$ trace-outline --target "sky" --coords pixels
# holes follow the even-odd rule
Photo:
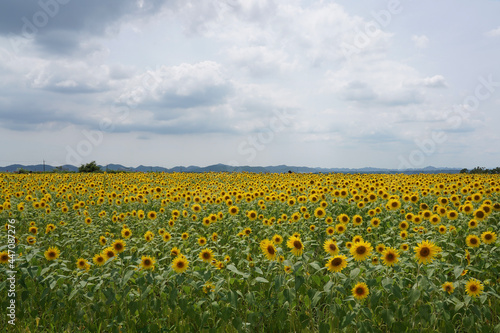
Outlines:
[[[336,1],[290,0],[85,0],[7,0],[0,3],[0,165],[21,164],[79,165],[93,161],[103,165],[116,163],[131,167],[146,165],[169,167],[218,164],[263,166],[278,165],[350,168],[373,167],[398,169],[427,167],[500,167],[500,65],[500,0],[428,0],[340,0]]]

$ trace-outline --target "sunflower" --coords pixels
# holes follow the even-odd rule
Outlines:
[[[200,246],[204,246],[207,242],[207,239],[204,237],[199,237],[197,241]]]
[[[172,236],[171,235],[170,233],[166,232],[165,232],[162,237],[165,242],[166,242],[170,241]]]
[[[118,239],[114,241],[112,245],[111,245],[116,253],[122,253],[125,249],[126,243],[122,240],[120,239]]]
[[[409,249],[409,245],[406,243],[404,243],[400,245],[400,249],[403,251],[408,251]]]
[[[475,219],[471,219],[468,223],[468,227],[471,229],[473,229],[477,228],[478,224],[478,223]]]
[[[331,235],[330,236],[334,234],[335,233],[335,229],[333,227],[329,226],[330,227],[327,227],[325,231],[327,235]]]
[[[378,244],[375,248],[376,252],[380,253],[380,254],[384,252],[385,248],[385,245],[383,244]]]
[[[289,274],[293,271],[291,267],[292,266],[289,266],[285,265],[284,268],[285,273]]]
[[[85,259],[81,258],[76,260],[76,265],[78,269],[82,269],[89,270],[90,266],[90,264]]]
[[[132,231],[131,230],[127,228],[123,228],[121,232],[122,237],[126,239],[130,238],[132,234]]]
[[[34,226],[33,226],[29,228],[29,232],[35,235],[37,234],[37,232],[38,228]]]
[[[199,257],[200,259],[205,262],[210,262],[214,259],[213,255],[213,251],[210,249],[204,249],[200,252]]]
[[[340,234],[343,234],[346,230],[346,225],[342,223],[340,223],[335,226],[335,231]]]
[[[354,243],[358,243],[362,241],[363,241],[363,239],[361,235],[356,235],[352,238],[352,242]]]
[[[317,207],[314,212],[315,217],[320,218],[324,218],[326,214],[325,209],[321,207]]]
[[[474,235],[468,235],[466,238],[466,242],[467,246],[472,247],[479,247],[480,243],[480,238],[478,236]]]
[[[252,232],[251,228],[247,228],[249,227],[245,228],[243,231],[243,234],[247,236],[251,234]]]
[[[454,284],[451,282],[444,282],[446,283],[442,284],[442,290],[446,292],[448,292],[448,294],[450,294],[454,292]]]
[[[215,288],[215,287],[211,282],[207,281],[204,285],[203,288],[203,292],[207,294],[207,293],[214,292]]]
[[[324,246],[323,247],[325,251],[326,252],[332,256],[336,255],[339,253],[339,249],[336,242],[334,240],[330,239],[329,239],[324,242]]]
[[[93,258],[93,262],[98,266],[99,266],[103,265],[106,261],[106,258],[101,254],[96,254]]]
[[[418,246],[414,248],[415,254],[415,258],[419,260],[417,261],[420,263],[427,264],[431,262],[434,258],[441,250],[441,248],[435,245],[433,242],[429,241],[423,241],[420,243],[416,245]]]
[[[283,242],[283,238],[280,235],[276,234],[272,237],[272,241],[276,244],[281,244]]]
[[[486,231],[482,233],[481,236],[482,241],[486,244],[491,244],[495,242],[497,238],[497,236],[495,232],[490,231]]]
[[[213,242],[217,242],[218,238],[218,234],[215,232],[214,232],[211,237],[211,238]]]
[[[106,238],[104,236],[100,236],[99,241],[100,244],[104,246],[104,244],[105,246],[107,241]]]
[[[473,278],[471,278],[466,284],[465,288],[468,295],[472,297],[475,297],[479,295],[483,292],[484,287],[482,283],[480,281]]]
[[[369,257],[373,248],[370,243],[363,241],[359,241],[361,242],[354,243],[350,250],[351,255],[353,256],[356,261],[363,261]]]
[[[361,216],[359,215],[354,215],[352,221],[354,226],[360,226],[362,224],[363,220]]]
[[[483,221],[487,216],[487,215],[483,209],[479,208],[480,209],[475,210],[473,214],[475,220],[479,221]]]
[[[0,253],[0,263],[3,264],[7,264],[9,261],[10,257],[8,253],[9,252],[3,251],[1,252]]]
[[[92,223],[92,219],[90,217],[86,217],[84,222],[86,223],[84,224],[90,225]]]
[[[404,230],[400,232],[400,236],[402,239],[406,239],[408,236],[408,232],[405,230]]]
[[[36,242],[36,238],[32,236],[28,236],[27,239],[27,243],[30,245],[34,245]]]
[[[57,247],[49,247],[49,249],[45,251],[44,255],[46,259],[50,261],[53,260],[57,259],[59,257],[60,251]]]
[[[286,243],[288,248],[290,248],[293,255],[298,256],[302,255],[304,247],[302,242],[301,242],[300,238],[295,236],[291,236]]]
[[[172,268],[175,272],[180,274],[181,273],[185,272],[188,268],[189,264],[188,260],[183,256],[181,255],[182,256],[178,256],[173,260],[172,264]]]
[[[466,250],[465,248],[465,255],[468,265],[470,265],[471,259],[470,253],[467,248]]]
[[[387,247],[382,253],[382,260],[385,266],[392,266],[399,261],[399,253],[396,249],[391,247]]]
[[[447,230],[447,227],[443,225],[440,225],[438,229],[439,233],[441,234],[445,234]]]
[[[409,225],[407,221],[403,221],[399,223],[399,228],[402,230],[407,230],[409,227]]]
[[[157,215],[158,214],[154,211],[150,211],[149,213],[148,211],[147,217],[151,220],[152,220],[156,219]]]
[[[170,254],[172,257],[176,257],[180,255],[181,253],[180,249],[179,249],[176,247],[175,247],[171,249]]]
[[[350,221],[350,217],[346,214],[340,214],[337,218],[337,220],[341,223],[346,224]]]
[[[109,247],[105,249],[104,249],[102,253],[103,256],[107,259],[111,259],[116,256],[116,255],[115,251],[113,247]]]
[[[260,246],[261,250],[268,260],[273,261],[276,259],[276,248],[273,242],[267,239],[264,239],[264,240],[260,242]]]
[[[347,265],[347,257],[343,255],[335,255],[335,256],[329,259],[325,266],[331,272],[341,272]]]
[[[156,262],[155,258],[148,256],[142,256],[140,265],[142,268],[143,269],[150,270],[148,269],[154,270],[154,265]]]
[[[368,286],[364,283],[357,283],[352,290],[352,293],[353,297],[359,300],[361,300],[367,297],[369,293],[369,289]]]
[[[379,226],[381,222],[379,218],[372,218],[370,222],[371,226],[375,228]]]

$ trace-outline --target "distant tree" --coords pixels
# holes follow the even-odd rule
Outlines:
[[[490,173],[495,174],[500,174],[500,167],[496,167],[496,168],[490,170]]]
[[[469,172],[467,168],[463,168],[465,169],[460,170],[460,173],[467,174]]]
[[[97,165],[95,161],[92,161],[92,162],[82,165],[79,167],[78,171],[82,173],[100,172],[101,170],[101,168]]]
[[[17,171],[18,174],[26,174],[30,173],[29,171],[23,168],[18,168]]]
[[[476,167],[469,172],[471,174],[483,174],[488,173],[488,170],[486,168],[482,167],[478,167],[480,166]]]

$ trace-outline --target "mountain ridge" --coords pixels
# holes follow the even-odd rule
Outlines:
[[[177,166],[170,168],[155,166],[140,165],[136,167],[128,167],[118,164],[99,165],[103,171],[109,170],[112,171],[137,172],[165,172],[169,173],[178,172],[192,172],[196,173],[205,172],[235,172],[274,173],[285,173],[289,172],[298,173],[404,173],[408,174],[421,173],[459,173],[461,168],[427,166],[422,168],[400,169],[377,168],[373,167],[353,168],[329,168],[317,167],[295,166],[282,165],[272,166],[232,166],[219,163],[203,167],[190,165],[191,166]],[[33,172],[52,171],[56,169],[73,172],[78,172],[78,167],[68,164],[56,167],[55,166],[39,164],[33,165],[12,164],[0,168],[0,172],[15,172],[20,169],[22,169]]]

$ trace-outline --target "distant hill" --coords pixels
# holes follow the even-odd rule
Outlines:
[[[100,165],[102,170],[137,172],[165,172],[169,173],[176,172],[192,172],[196,173],[205,172],[242,172],[265,173],[285,173],[289,172],[298,173],[382,173],[386,174],[391,173],[403,173],[407,174],[430,173],[434,174],[441,173],[459,173],[462,168],[438,168],[430,166],[424,168],[406,169],[402,170],[365,167],[366,168],[326,168],[282,165],[274,166],[233,166],[222,164],[217,164],[203,167],[195,166],[178,166],[171,168],[166,168],[158,166],[147,166],[141,165],[134,168],[125,166],[118,164],[109,164],[105,166]],[[65,171],[78,172],[78,167],[71,165],[55,166],[38,164],[36,165],[28,165],[14,164],[0,168],[0,172],[14,172],[20,169],[35,172],[48,171],[52,171],[56,169]]]

